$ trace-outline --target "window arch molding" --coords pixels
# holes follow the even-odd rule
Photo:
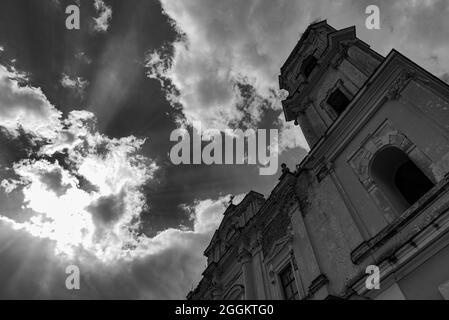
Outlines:
[[[387,119],[376,131],[375,133],[366,138],[359,149],[355,153],[351,155],[348,161],[361,183],[377,205],[384,213],[385,219],[390,222],[394,220],[400,212],[398,213],[385,193],[379,186],[374,179],[371,171],[374,159],[379,153],[388,148],[395,148],[403,152],[430,181],[434,184],[438,182],[431,170],[432,161],[405,135],[394,128]]]
[[[400,214],[414,204],[435,185],[406,153],[396,146],[389,145],[378,150],[371,159],[369,170],[369,175],[378,189],[385,195],[396,212]]]

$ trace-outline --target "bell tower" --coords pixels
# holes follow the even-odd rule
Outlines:
[[[279,79],[280,88],[288,91],[288,97],[282,102],[284,114],[287,121],[295,121],[295,125],[300,125],[303,133],[311,148],[339,118],[351,104],[352,99],[384,58],[373,50],[365,43],[356,37],[355,26],[339,30],[335,29],[324,20],[310,25],[306,30],[282,67]]]

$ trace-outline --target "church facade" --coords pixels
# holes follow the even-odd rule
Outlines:
[[[223,220],[205,251],[208,263],[198,287],[187,295],[189,299],[449,299],[449,86],[393,49],[385,58],[356,37],[355,27],[337,30],[322,20],[308,27],[282,67],[279,79],[280,87],[290,94],[282,103],[286,121],[293,121],[300,126],[311,148],[305,159],[292,172],[284,166],[278,183],[267,199],[252,190],[238,205],[230,204],[224,214]],[[379,288],[373,288],[367,285],[368,265],[379,269]]]

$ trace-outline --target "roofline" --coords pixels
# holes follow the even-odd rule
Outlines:
[[[331,26],[327,23],[327,19],[326,19],[313,23],[308,26],[301,36],[299,40],[293,49],[290,53],[283,65],[281,67],[281,71],[283,71],[295,56],[297,52],[302,46],[303,43],[308,36],[311,30],[319,25],[324,24],[336,31],[336,29]]]
[[[361,40],[357,38],[356,31],[356,26],[351,26],[337,30],[331,27],[334,31],[327,33],[327,42],[326,47],[323,53],[320,58],[320,61],[333,58],[330,56],[331,50],[335,50],[337,48],[331,44],[333,44],[335,38],[341,35],[349,34],[350,39],[355,39],[361,41]],[[282,106],[285,120],[288,122],[296,119],[290,113],[286,108],[285,104],[292,100],[295,95],[297,91],[293,95],[289,91],[289,97],[282,101]],[[301,100],[307,95],[311,88],[308,85],[305,89],[306,95],[303,90],[302,92],[298,92],[299,100]],[[309,79],[308,81],[315,82],[313,79],[320,79],[324,73],[317,73],[312,77],[312,80]],[[281,73],[280,77],[282,77],[283,70],[284,66],[281,69]],[[318,67],[319,69],[325,67],[324,64]],[[365,45],[367,43],[362,42],[360,42]],[[282,87],[282,84],[279,85]]]
[[[247,199],[251,196],[254,196],[263,199],[264,201],[266,200],[263,194],[260,193],[252,190],[250,190],[241,201],[241,202],[236,205],[230,204],[225,210],[223,214],[225,216],[228,211],[228,209],[232,206],[233,209],[237,208],[244,203],[246,199]],[[224,218],[223,218],[218,227],[213,234],[213,235],[208,245],[202,254],[206,256],[207,252],[210,250],[212,243],[212,241],[216,235],[222,224],[224,220]]]
[[[353,98],[348,106],[345,111],[349,111],[351,109],[351,105],[355,104],[358,99],[362,96],[371,82],[375,80],[375,79],[385,67],[392,58],[394,52],[398,52],[394,49],[392,49],[385,59],[381,62],[370,76],[360,88]],[[327,137],[328,137],[330,131],[334,129],[336,123],[340,122],[342,118],[341,116],[337,121],[334,121],[332,125],[328,128],[318,141],[311,147],[309,152],[302,160],[299,164],[300,169],[308,169],[305,166],[309,160]]]

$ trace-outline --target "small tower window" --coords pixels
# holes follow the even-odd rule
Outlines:
[[[332,107],[332,108],[338,116],[345,110],[348,105],[349,105],[350,101],[346,95],[338,88],[331,93],[331,94],[327,100],[327,104]]]
[[[301,73],[306,77],[304,78],[308,78],[317,64],[317,59],[312,55],[310,55],[304,60],[301,66]]]
[[[378,152],[373,161],[371,167],[371,172],[373,179],[376,184],[384,193],[399,213],[401,213],[415,203],[435,185],[416,165],[403,151],[395,147],[388,147]]]

